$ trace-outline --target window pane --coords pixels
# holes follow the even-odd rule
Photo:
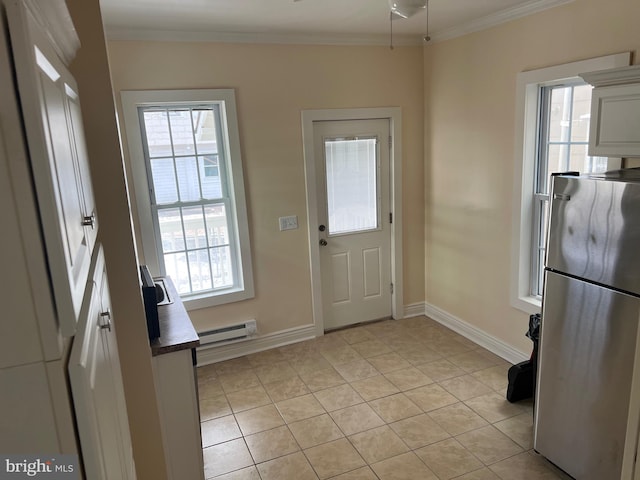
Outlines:
[[[548,145],[548,174],[567,171],[569,164],[569,146],[565,144],[555,145]]]
[[[228,245],[230,242],[229,236],[228,223],[225,206],[221,204],[209,206],[204,207],[209,242],[209,246],[213,246]]]
[[[559,88],[553,88],[551,92],[551,97],[549,109],[549,141],[553,142],[562,141],[562,142],[569,141],[569,137],[571,122],[571,110],[572,106],[571,101],[571,87],[563,87]]]
[[[174,152],[174,155],[194,155],[193,131],[191,121],[191,116],[189,110],[172,110],[169,115]]]
[[[374,229],[378,227],[378,206],[376,138],[350,140],[325,140],[325,158],[328,222],[329,235]]]
[[[191,289],[188,270],[186,253],[182,252],[181,253],[169,254],[163,254],[166,275],[171,277],[179,294],[189,293]]]
[[[175,159],[178,178],[180,200],[184,202],[195,201],[200,200],[201,196],[200,194],[199,175],[195,157],[183,157]]]
[[[198,154],[218,153],[216,133],[216,127],[214,113],[210,108],[206,110],[193,110],[192,114],[194,133],[196,144]]]
[[[573,109],[571,137],[571,142],[588,142],[590,117],[592,86],[590,85],[583,85],[574,87]]]
[[[180,210],[176,208],[171,209],[163,209],[158,211],[158,217],[160,232],[161,232],[162,248],[163,252],[173,252],[185,250],[185,245],[181,219]]]
[[[221,123],[221,114],[225,102],[217,100],[206,104],[199,101],[137,107],[145,143],[143,150],[151,187],[155,242],[160,260],[160,274],[172,276],[181,295],[210,292],[211,296],[221,294],[233,287],[233,299],[252,292],[252,279],[245,285],[243,281],[244,267],[250,268],[250,258],[241,262],[237,246],[248,247],[246,238],[237,231],[236,222],[245,222],[246,214],[242,198],[238,208],[235,199],[229,197],[234,191],[226,187],[234,184],[231,163],[241,172],[241,165],[233,164],[238,154],[235,143],[227,145],[225,128],[238,128]],[[242,218],[236,218],[235,208],[241,209]],[[233,104],[230,110],[234,119]]]
[[[222,189],[220,173],[220,169],[218,155],[208,155],[198,157],[201,174],[202,196],[207,199],[215,199],[222,198]]]
[[[234,286],[234,279],[232,266],[230,249],[227,245],[223,247],[210,248],[211,262],[213,273],[214,288]]]
[[[591,173],[602,173],[608,170],[608,157],[588,157],[588,162],[589,168],[584,172]]]
[[[211,271],[210,267],[208,251],[206,250],[196,250],[188,253],[192,289],[194,292],[211,289],[212,287]]]
[[[188,250],[202,248],[207,248],[207,243],[203,212],[202,206],[182,208],[182,210],[186,244]]]
[[[171,156],[173,153],[171,145],[171,140],[169,132],[169,125],[167,111],[145,111],[143,115],[148,152],[150,158]]]
[[[151,160],[152,178],[156,204],[164,204],[173,203],[178,200],[178,194],[175,176],[174,164],[172,158],[159,158]]]

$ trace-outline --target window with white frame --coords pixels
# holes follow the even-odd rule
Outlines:
[[[132,91],[122,92],[123,107],[132,166],[145,261],[155,274],[170,276],[188,308],[199,308],[253,297],[253,290],[246,209],[236,116],[234,91],[226,90]]]
[[[619,167],[619,160],[599,157],[590,157],[587,152],[592,88],[578,76],[582,73],[628,65],[630,54],[618,54],[518,74],[517,89],[515,186],[516,202],[514,217],[511,305],[528,313],[537,313],[540,309],[543,284],[547,216],[551,173],[577,171],[583,174],[604,171],[608,169]]]

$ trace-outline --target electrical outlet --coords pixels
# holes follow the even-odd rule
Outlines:
[[[288,216],[284,217],[279,217],[279,225],[280,231],[296,229],[298,228],[298,220],[297,216]]]

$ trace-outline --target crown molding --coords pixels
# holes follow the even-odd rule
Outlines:
[[[33,18],[39,27],[50,40],[56,52],[67,65],[73,60],[80,46],[80,41],[74,26],[69,12],[66,5],[65,0],[49,0],[45,2],[34,0],[25,0],[23,3],[29,10]]]
[[[205,42],[228,43],[296,44],[305,45],[359,45],[388,46],[390,42],[389,33],[364,35],[352,34],[309,34],[299,33],[295,34],[258,32],[228,32],[206,31],[176,30],[161,30],[111,26],[106,25],[105,30],[107,39],[111,41],[125,40],[142,41]],[[523,17],[573,2],[574,0],[533,0],[524,4],[508,9],[446,29],[430,33],[431,39],[429,44],[440,42],[483,30]],[[423,34],[409,35],[393,35],[393,46],[419,46],[424,44]]]
[[[503,10],[481,18],[431,34],[431,43],[435,43],[459,37],[486,29],[552,8],[571,3],[576,0],[534,0],[525,4]]]
[[[112,27],[106,26],[106,36],[109,41],[131,40],[136,41],[158,41],[191,42],[280,44],[320,45],[387,46],[391,43],[388,34],[353,35],[347,34],[294,34],[276,33],[212,32],[176,30],[159,30]],[[393,35],[393,46],[419,46],[423,44],[422,35]]]

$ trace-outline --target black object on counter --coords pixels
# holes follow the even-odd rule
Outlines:
[[[149,339],[151,340],[159,337],[160,335],[159,319],[158,314],[158,302],[156,286],[146,265],[140,265],[139,269],[140,273],[142,294],[144,302],[146,319]]]

